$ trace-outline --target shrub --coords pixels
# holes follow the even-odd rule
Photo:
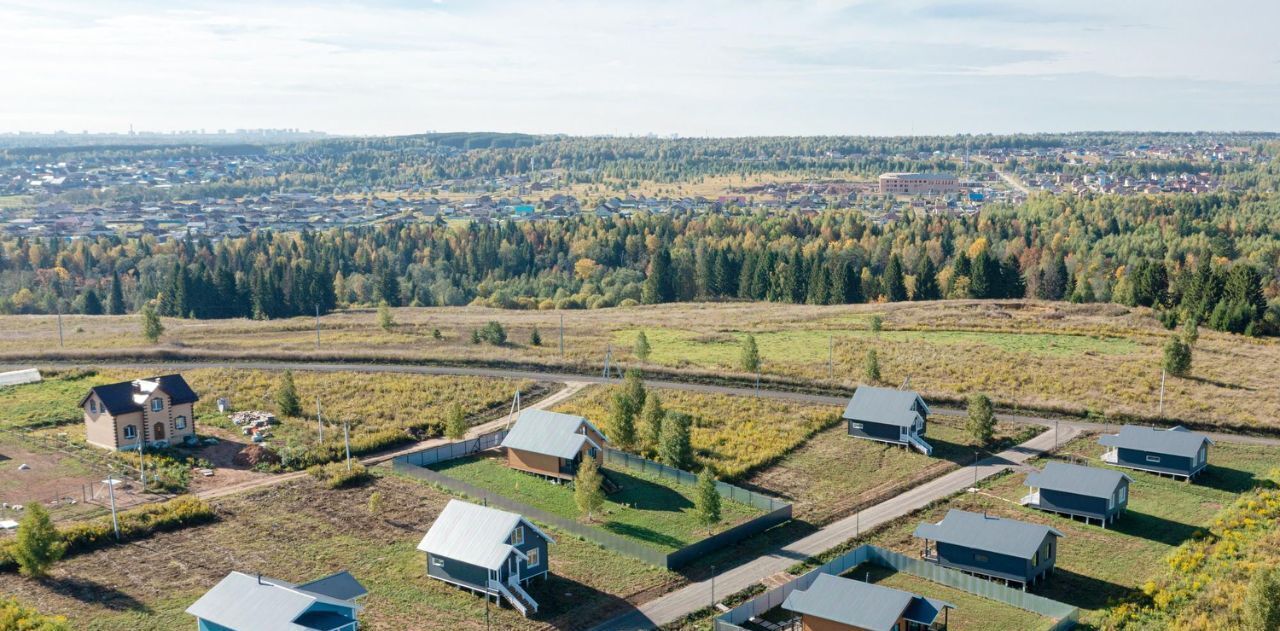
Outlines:
[[[149,302],[144,305],[141,313],[142,321],[142,335],[150,342],[155,343],[164,332],[164,327],[153,305]]]
[[[760,367],[760,357],[756,341],[753,335],[749,334],[743,339],[740,360],[740,365],[743,371],[750,372],[757,372]]]
[[[18,527],[17,537],[11,549],[11,553],[22,575],[30,577],[44,577],[48,569],[62,557],[66,548],[47,511],[38,503],[29,505]]]
[[[11,631],[71,631],[64,616],[47,616],[20,604],[15,600],[7,596],[0,599],[0,630]]]
[[[881,378],[881,374],[878,359],[878,354],[876,349],[869,349],[864,360],[864,377],[869,384],[875,384],[880,382]]]
[[[1185,376],[1190,372],[1192,361],[1192,352],[1190,346],[1177,337],[1170,337],[1164,348],[1164,368],[1171,374],[1177,376]]]
[[[332,462],[322,465],[313,465],[307,469],[307,473],[323,483],[326,488],[335,489],[362,484],[367,481],[370,477],[366,468],[363,464],[356,462],[352,463],[349,470],[345,462]]]
[[[1280,628],[1280,570],[1272,566],[1256,570],[1250,581],[1244,602],[1245,616],[1245,627],[1250,631],[1272,631]]]
[[[462,439],[465,435],[468,428],[466,420],[466,415],[461,405],[457,402],[453,402],[448,409],[446,416],[445,427],[445,436],[454,440]]]
[[[996,422],[991,401],[985,394],[978,393],[970,396],[968,406],[968,417],[966,428],[976,441],[982,445],[989,445],[994,435]]]
[[[379,303],[377,314],[379,327],[385,331],[390,331],[395,327],[395,322],[390,308],[386,300]]]
[[[531,346],[537,347],[542,345],[542,338],[539,331],[536,326],[532,329],[529,342]]]
[[[633,352],[634,354],[642,363],[649,359],[651,352],[651,348],[644,330],[638,332]]]
[[[489,321],[480,329],[473,332],[472,338],[473,344],[482,341],[495,346],[500,346],[506,343],[507,339],[507,333],[500,323],[496,321]]]

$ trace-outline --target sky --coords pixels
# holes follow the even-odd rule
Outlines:
[[[0,131],[94,131],[295,128],[341,134],[404,134],[431,131],[497,131],[580,134],[715,136],[827,134],[879,135],[1101,130],[1280,130],[1280,3],[1275,0],[1054,0],[962,0],[951,2],[912,0],[614,0],[606,2],[463,0],[167,0],[0,0]]]

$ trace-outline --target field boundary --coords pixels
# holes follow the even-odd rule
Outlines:
[[[779,606],[794,591],[808,588],[819,576],[825,574],[840,575],[866,562],[908,574],[1053,619],[1055,623],[1048,631],[1063,631],[1076,626],[1080,611],[1071,605],[1019,590],[872,545],[866,544],[852,550],[804,574],[748,600],[714,619],[714,631],[746,631],[742,624]]]
[[[599,528],[587,526],[427,468],[429,465],[469,456],[499,446],[508,432],[505,428],[476,437],[402,455],[393,459],[392,468],[394,472],[423,480],[459,494],[481,500],[485,503],[546,523],[620,553],[659,567],[671,570],[684,566],[716,550],[728,546],[790,520],[792,515],[792,505],[785,501],[722,482],[717,482],[717,489],[723,498],[747,504],[768,512],[726,530],[670,552],[666,552]],[[633,455],[606,448],[606,460],[634,470],[652,473],[684,485],[696,484],[697,476]]]

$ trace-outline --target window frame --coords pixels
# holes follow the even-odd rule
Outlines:
[[[444,562],[444,558],[437,555],[431,555],[431,564],[436,567],[444,567],[445,563]]]
[[[153,398],[150,403],[150,410],[153,412],[158,412],[163,411],[164,407],[164,403],[163,399],[159,398]]]
[[[1155,464],[1161,463],[1161,458],[1159,455],[1151,454],[1145,454],[1145,462]]]
[[[850,429],[854,430],[865,431],[864,423],[851,421],[850,424]]]
[[[535,547],[526,552],[526,568],[530,569],[538,567],[541,565],[540,553],[540,549]]]
[[[517,525],[513,532],[512,537],[513,545],[520,545],[524,544],[525,540],[524,533],[524,527],[522,523],[521,525]]]
[[[126,439],[132,440],[137,438],[137,428],[134,424],[129,424],[124,426],[122,435]]]
[[[186,430],[187,419],[184,415],[179,415],[174,418],[174,430]]]

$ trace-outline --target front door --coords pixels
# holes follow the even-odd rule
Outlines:
[[[508,581],[511,584],[516,584],[519,582],[518,569],[518,558],[514,553],[508,557],[509,572]]]
[[[162,423],[156,423],[154,426],[153,436],[153,440],[159,441],[165,439],[165,425]]]

